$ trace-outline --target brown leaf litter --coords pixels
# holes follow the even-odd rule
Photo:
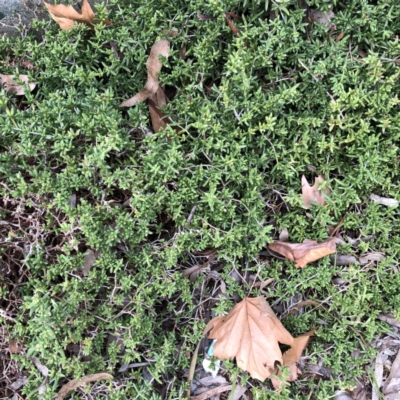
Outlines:
[[[308,341],[303,338],[293,338],[276,316],[263,296],[253,298],[245,298],[232,309],[228,315],[214,318],[206,326],[204,333],[210,332],[209,339],[216,339],[213,349],[213,355],[220,360],[236,358],[237,366],[250,374],[254,378],[263,381],[277,372],[276,361],[282,365],[286,362],[293,369],[292,364],[296,363]],[[279,343],[292,346],[284,357],[280,349]]]
[[[36,83],[30,83],[27,75],[20,75],[19,74],[18,79],[24,83],[20,84],[15,81],[15,75],[4,75],[0,74],[0,83],[3,85],[6,92],[12,94],[19,96],[25,95],[25,89],[27,85],[31,91],[36,87]]]
[[[136,95],[125,101],[118,106],[123,107],[130,107],[135,105],[148,99],[151,95],[155,95],[159,88],[158,74],[161,70],[162,66],[162,61],[158,58],[161,56],[168,59],[170,44],[170,40],[164,39],[154,43],[151,49],[146,65],[148,76],[147,81],[144,88],[137,93]]]
[[[399,350],[395,359],[392,364],[389,376],[387,378],[383,384],[382,388],[382,392],[384,396],[385,400],[400,400],[400,352]]]
[[[91,7],[88,0],[82,0],[81,13],[77,12],[72,6],[67,6],[62,4],[52,5],[45,2],[44,3],[54,21],[59,25],[62,30],[70,30],[74,26],[76,22],[84,23],[92,28],[94,24],[101,22],[96,19],[96,16]],[[110,25],[110,21],[107,19],[105,21],[101,21],[106,25]]]
[[[295,262],[296,267],[301,268],[305,267],[309,263],[313,262],[328,255],[336,253],[336,247],[335,238],[331,238],[319,244],[317,241],[305,239],[302,243],[290,243],[278,241],[274,241],[268,245],[268,248],[273,251],[280,254],[291,261]]]
[[[289,367],[289,376],[287,379],[288,383],[297,380],[298,376],[301,372],[297,365],[297,363],[301,357],[302,353],[306,347],[309,341],[310,337],[314,335],[315,329],[299,337],[295,338],[293,344],[291,348],[283,354],[283,366]],[[272,376],[271,381],[275,389],[281,389],[284,382]],[[280,371],[276,376],[281,376]]]
[[[320,175],[316,178],[313,186],[310,186],[305,176],[303,174],[302,179],[302,197],[304,206],[307,210],[311,208],[312,203],[316,203],[320,205],[326,205],[326,201],[325,196],[330,194],[330,190],[319,190],[319,184],[325,181],[322,175]]]

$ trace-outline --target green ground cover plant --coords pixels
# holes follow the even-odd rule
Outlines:
[[[265,296],[287,330],[297,336],[318,327],[301,360],[303,376],[277,393],[269,382],[252,379],[233,362],[225,362],[223,372],[228,381],[246,386],[254,399],[329,399],[339,390],[352,390],[361,383],[368,394],[374,383],[372,363],[377,353],[376,341],[389,334],[398,339],[398,329],[377,317],[389,313],[400,319],[400,227],[398,209],[369,199],[372,194],[399,201],[400,128],[399,111],[400,0],[300,1],[163,1],[111,0],[94,8],[100,20],[110,19],[110,26],[77,24],[65,32],[53,21],[38,21],[31,36],[0,40],[0,68],[2,74],[27,74],[37,87],[22,98],[0,90],[0,317],[4,399],[17,392],[26,399],[52,399],[66,382],[89,374],[108,373],[114,377],[71,392],[70,398],[147,399],[181,399],[187,394],[190,362],[207,322],[214,316],[225,314],[245,296]],[[117,106],[142,89],[146,81],[146,62],[152,45],[173,30],[177,31],[158,78],[169,100],[162,111],[170,120],[165,129],[152,133],[146,101],[128,109]],[[355,257],[343,266],[338,257],[326,257],[301,269],[267,249],[285,228],[292,243],[327,240],[335,227],[339,254]],[[320,174],[326,178],[322,185],[332,189],[326,204],[304,209],[301,193],[302,174],[311,182]],[[309,10],[332,11],[336,15],[325,23],[314,22]],[[198,265],[201,273],[189,280],[182,270]],[[240,33],[235,34],[226,20],[226,11],[241,17],[232,21]],[[46,378],[36,366],[35,359],[49,369]],[[10,386],[24,376],[25,384],[14,390]],[[206,342],[202,342],[198,358],[200,363]]]

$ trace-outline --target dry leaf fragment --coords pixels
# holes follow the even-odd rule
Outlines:
[[[382,314],[380,314],[376,317],[380,320],[386,322],[391,325],[400,328],[400,321],[397,321],[392,314],[386,314],[388,315]]]
[[[379,261],[385,258],[384,254],[377,252],[371,252],[359,258],[359,262],[361,265],[365,265],[366,264],[370,261]]]
[[[335,400],[353,400],[353,399],[347,391],[341,391],[337,390],[339,391],[335,391]]]
[[[344,36],[344,32],[340,32],[338,36],[336,37],[335,42],[338,43]]]
[[[239,30],[232,21],[231,18],[232,17],[236,16],[237,18],[236,14],[232,13],[230,13],[226,12],[225,15],[226,21],[228,25],[232,31],[235,36],[237,36],[240,32]]]
[[[89,249],[86,253],[84,259],[82,270],[83,275],[86,276],[88,275],[94,263],[101,254],[101,250],[93,251],[95,250]]]
[[[322,24],[327,28],[331,26],[331,21],[334,17],[335,15],[331,10],[327,11],[321,11],[314,9],[309,9],[310,15],[312,21],[317,23]]]
[[[380,391],[379,389],[382,385],[383,379],[383,369],[384,363],[382,357],[383,352],[380,352],[376,357],[375,363],[375,367],[374,371],[375,375],[375,381],[372,386],[372,400],[379,400],[380,398]]]
[[[399,351],[392,365],[390,373],[383,386],[382,390],[385,400],[399,400],[400,396],[399,391],[400,393],[400,351]]]
[[[228,391],[232,389],[232,385],[224,385],[226,386],[221,386],[211,389],[196,396],[190,397],[190,400],[206,400],[211,398],[214,396],[224,392]]]
[[[285,227],[281,232],[279,236],[279,240],[283,242],[287,242],[289,239],[289,234],[287,229]]]
[[[93,382],[105,379],[111,379],[114,377],[113,376],[107,373],[99,373],[97,374],[87,375],[78,380],[72,380],[67,383],[68,384],[63,385],[57,395],[56,400],[63,400],[66,395],[71,391],[85,384],[86,383]]]
[[[23,352],[23,349],[19,346],[17,342],[10,338],[9,341],[9,349],[10,353],[15,354],[19,354]]]
[[[370,197],[371,200],[385,206],[396,207],[399,205],[399,201],[396,200],[391,198],[386,198],[378,196],[374,194],[371,194]]]
[[[7,93],[11,93],[20,96],[25,94],[25,90],[24,85],[20,84],[19,84],[13,80],[15,76],[13,75],[4,75],[0,74],[0,82],[4,87]],[[31,92],[36,86],[36,83],[29,83],[27,75],[19,75],[18,78],[20,80],[28,86],[29,86]]]
[[[213,355],[219,359],[232,359],[236,357],[238,367],[245,371],[248,371],[252,377],[263,381],[271,375],[275,369],[275,361],[282,362],[282,354],[277,342],[285,344],[292,345],[293,339],[290,333],[286,330],[264,298],[263,296],[255,298],[245,298],[232,309],[228,315],[214,318],[207,325],[203,333],[205,334],[210,331],[209,339],[216,339],[213,350]]]
[[[313,186],[310,186],[305,176],[303,174],[302,179],[302,195],[304,207],[308,210],[311,206],[312,202],[322,205],[326,205],[325,194],[329,196],[329,190],[323,191],[318,189],[320,183],[324,182],[324,179],[322,175],[320,175],[316,178]]]
[[[154,95],[157,91],[159,87],[158,74],[160,71],[162,66],[162,62],[159,58],[160,55],[167,58],[169,54],[169,49],[170,41],[166,39],[157,42],[152,46],[149,57],[146,63],[146,66],[148,74],[148,78],[144,88],[131,98],[127,100],[119,105],[121,107],[130,107],[149,98],[150,95]]]
[[[247,389],[247,387],[239,385],[236,385],[235,389],[233,393],[232,400],[240,400],[245,393],[246,393]]]
[[[87,0],[82,0],[81,13],[77,12],[72,6],[67,6],[62,4],[52,5],[45,2],[44,3],[54,21],[59,25],[62,30],[69,30],[74,26],[75,22],[87,23],[91,28],[93,24],[100,22],[96,21],[96,17],[90,5]],[[110,25],[110,21],[108,19],[103,22],[107,25]]]
[[[9,384],[8,388],[16,391],[17,390],[28,383],[28,378],[25,376],[23,376],[19,378],[10,385]]]
[[[31,360],[36,367],[43,376],[46,377],[49,375],[49,371],[47,367],[41,363],[39,359],[35,357],[30,357]]]
[[[169,120],[168,118],[165,118],[164,114],[157,107],[163,107],[167,104],[167,99],[163,90],[160,86],[159,86],[155,94],[150,94],[148,98],[148,102],[151,120],[154,132],[157,133],[161,128],[165,129]]]
[[[290,243],[278,241],[269,244],[267,248],[280,254],[291,261],[295,262],[296,267],[303,268],[309,263],[313,262],[328,255],[336,253],[336,247],[335,238],[331,238],[321,243],[319,243],[313,240],[304,239],[303,243]]]
[[[315,329],[301,336],[294,338],[291,348],[283,354],[283,366],[289,367],[290,374],[287,380],[288,382],[292,382],[296,380],[300,371],[297,366],[297,363],[300,359],[303,352],[309,341],[310,337],[314,335]],[[280,389],[282,382],[272,376],[271,381],[275,389]],[[277,375],[280,376],[280,373]]]
[[[358,264],[358,261],[356,257],[347,255],[345,254],[337,254],[331,257],[331,263],[335,265],[342,266],[354,264]]]

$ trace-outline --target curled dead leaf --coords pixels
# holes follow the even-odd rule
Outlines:
[[[160,86],[159,86],[155,94],[150,94],[148,98],[148,103],[153,130],[156,134],[160,129],[164,129],[169,121],[169,119],[165,117],[163,113],[157,108],[163,107],[167,104],[167,99],[163,90]]]
[[[159,58],[160,55],[167,58],[169,54],[170,41],[166,39],[157,42],[152,46],[149,57],[146,63],[146,66],[148,74],[147,83],[146,81],[145,87],[134,96],[119,105],[121,107],[129,107],[133,106],[138,103],[142,102],[149,98],[149,96],[156,94],[159,88],[158,74],[160,71],[162,66],[162,62]]]
[[[307,239],[302,242],[304,243],[290,243],[278,241],[269,244],[268,248],[273,251],[280,254],[291,261],[295,262],[296,267],[304,268],[309,263],[313,262],[328,255],[336,253],[336,247],[335,238],[331,238],[321,243]]]
[[[62,30],[69,30],[73,27],[76,22],[84,23],[92,27],[92,25],[100,21],[96,21],[96,16],[91,7],[88,0],[82,0],[81,13],[77,12],[72,6],[67,6],[62,4],[52,5],[45,2],[44,3],[54,21],[59,25]],[[102,22],[106,25],[110,25],[110,21],[108,19]]]
[[[286,330],[264,298],[263,296],[255,298],[245,298],[232,309],[228,315],[217,317],[211,320],[205,328],[204,333],[210,332],[209,339],[216,339],[213,349],[213,355],[219,359],[231,359],[236,358],[238,367],[247,372],[254,378],[263,381],[271,375],[275,369],[275,362],[283,362],[282,355],[278,342],[290,345],[293,343],[293,338],[290,333]]]
[[[4,87],[4,88],[8,94],[9,93],[14,94],[18,96],[25,95],[25,86],[14,81],[15,77],[15,75],[1,75],[0,73],[0,82]],[[30,91],[31,91],[36,87],[36,83],[29,83],[27,75],[19,75],[18,78],[20,80],[26,85],[29,87]]]
[[[99,373],[97,374],[87,375],[78,380],[72,380],[67,383],[68,384],[63,385],[57,395],[56,400],[63,400],[66,395],[71,391],[85,384],[86,383],[93,382],[105,379],[111,379],[114,377],[113,376],[107,373]]]
[[[326,191],[319,190],[319,184],[325,181],[321,174],[316,178],[313,186],[310,186],[305,176],[303,174],[302,179],[302,196],[304,207],[307,209],[311,208],[312,202],[314,202],[320,205],[326,205],[325,195],[329,195],[329,190],[324,190]]]

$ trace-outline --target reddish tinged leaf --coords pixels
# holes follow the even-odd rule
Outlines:
[[[312,202],[322,205],[326,205],[325,195],[323,194],[329,195],[329,190],[326,190],[325,193],[323,191],[318,189],[320,183],[324,182],[324,178],[321,175],[316,178],[313,186],[310,186],[307,180],[303,174],[302,179],[302,195],[304,206],[308,210],[311,206]]]
[[[157,42],[152,46],[149,57],[146,63],[147,73],[148,71],[148,78],[144,88],[131,98],[119,105],[121,107],[130,107],[136,104],[144,101],[152,95],[156,94],[159,88],[158,74],[160,71],[162,66],[162,62],[159,58],[160,55],[167,58],[169,54],[169,49],[170,41],[166,39]]]
[[[276,241],[268,245],[269,249],[280,254],[291,261],[295,262],[296,267],[303,268],[308,264],[328,255],[336,253],[336,247],[335,238],[330,238],[330,239],[321,243],[311,240],[306,239],[301,243],[291,243]]]
[[[213,349],[213,355],[219,359],[231,359],[236,358],[238,367],[247,372],[254,378],[263,381],[271,375],[275,369],[275,361],[283,363],[282,354],[278,342],[290,345],[293,345],[293,338],[290,333],[286,330],[264,298],[263,296],[255,298],[245,298],[232,309],[228,315],[214,318],[209,322],[204,331],[204,334],[210,331],[209,338],[216,339]]]
[[[70,30],[74,26],[75,22],[87,23],[91,28],[93,24],[100,22],[96,20],[96,16],[87,0],[82,0],[81,13],[77,12],[72,6],[67,6],[62,4],[52,5],[45,2],[44,3],[54,21],[59,25],[62,30]],[[106,25],[110,25],[110,21],[108,19],[102,22],[106,24]]]

